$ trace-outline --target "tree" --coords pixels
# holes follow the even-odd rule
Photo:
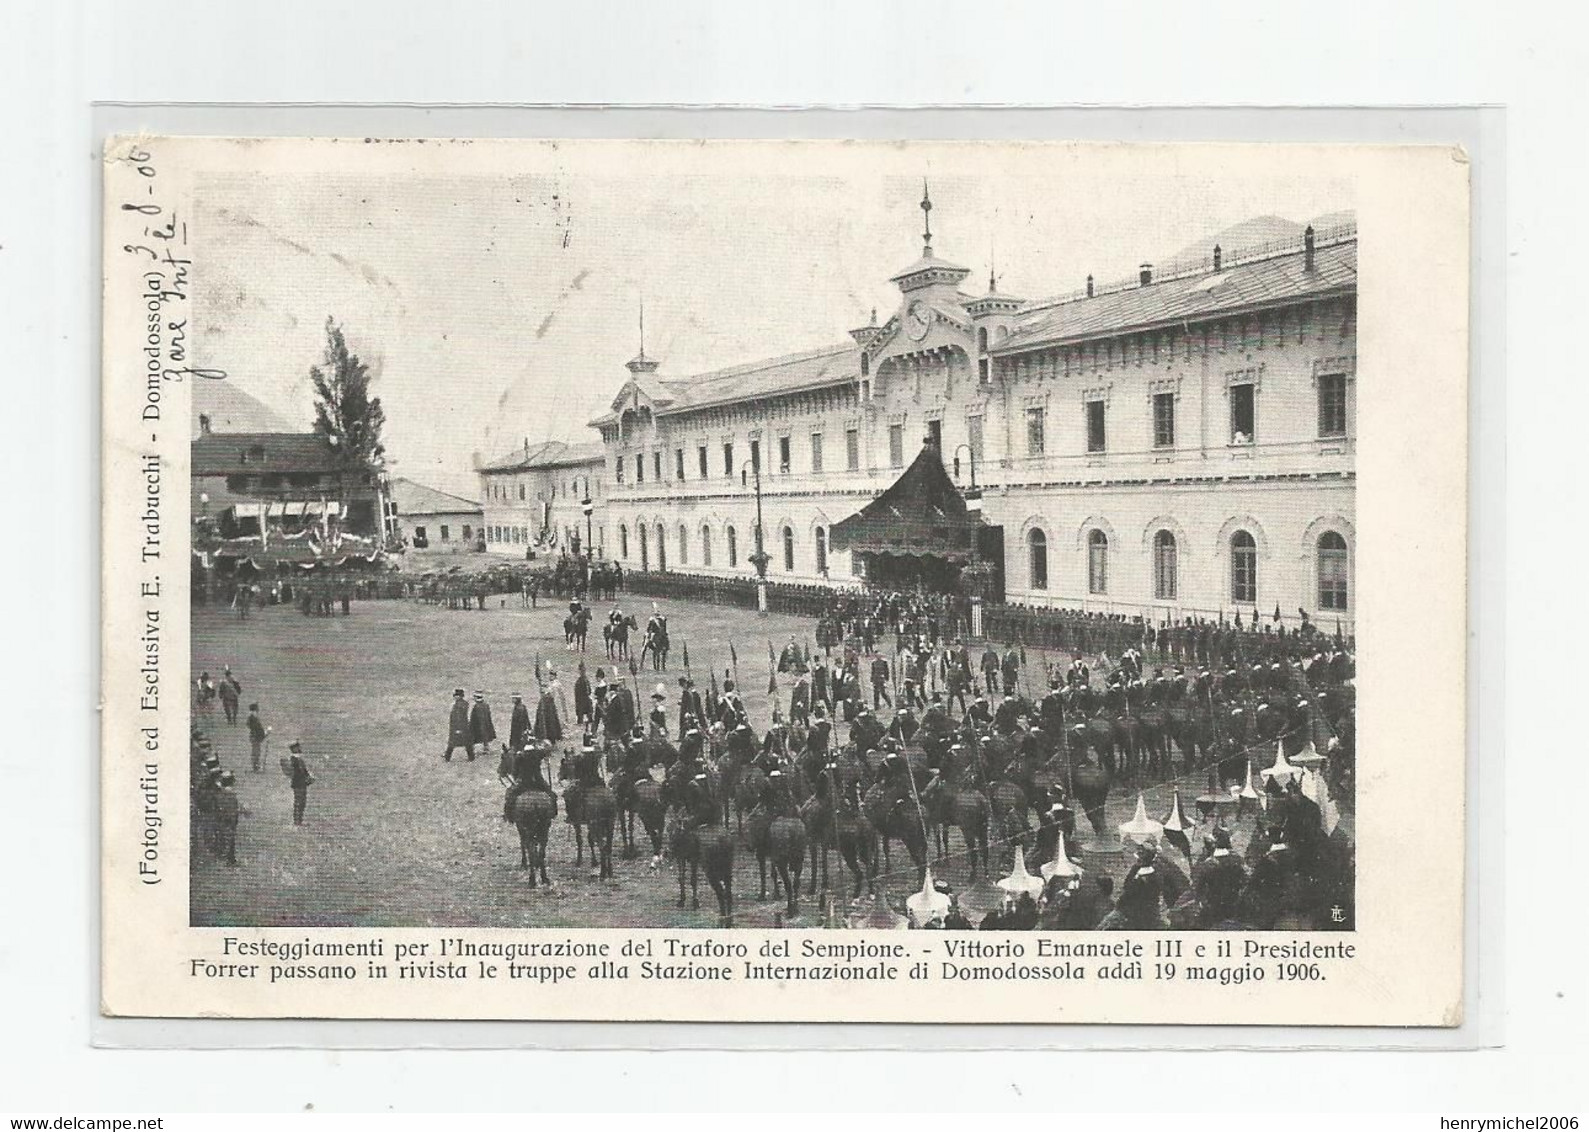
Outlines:
[[[370,396],[370,373],[368,367],[349,351],[342,329],[329,316],[326,323],[327,345],[322,364],[311,367],[310,374],[315,393],[315,431],[333,438],[345,460],[354,466],[372,469],[380,467],[384,460],[384,447],[380,438],[385,418],[380,398]]]

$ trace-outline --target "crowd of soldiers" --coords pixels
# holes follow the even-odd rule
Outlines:
[[[812,844],[841,848],[837,831],[859,822],[875,847],[876,839],[957,823],[948,800],[968,793],[994,799],[988,832],[963,829],[975,872],[978,840],[985,881],[989,841],[1005,852],[1018,845],[1041,877],[1032,893],[980,914],[984,929],[1088,929],[1342,927],[1350,902],[1351,849],[1330,831],[1305,775],[1332,761],[1348,767],[1356,752],[1342,745],[1323,690],[1351,686],[1351,653],[1320,636],[1306,660],[1251,661],[1219,671],[1148,671],[1142,650],[1130,643],[1097,679],[1083,657],[1051,673],[1041,699],[1024,689],[1025,649],[988,647],[977,659],[961,641],[931,636],[936,607],[874,598],[845,609],[848,625],[864,627],[835,657],[791,639],[775,657],[775,671],[792,679],[787,716],[775,696],[768,728],[755,729],[731,668],[701,689],[689,673],[678,677],[676,693],[658,682],[642,717],[638,680],[598,668],[593,679],[579,666],[571,727],[560,689],[544,688],[534,717],[517,695],[503,766],[511,768],[503,818],[512,819],[515,799],[526,790],[555,791],[545,766],[567,730],[580,736],[564,812],[576,823],[581,792],[599,787],[631,809],[642,783],[661,781],[674,845],[705,825],[727,824],[734,808],[754,848],[775,819],[800,819]],[[1200,847],[1181,845],[1186,867],[1151,837],[1127,846],[1135,859],[1122,878],[1081,876],[1076,817],[1083,813],[1099,832],[1104,792],[1119,767],[1100,757],[1085,731],[1088,715],[1121,705],[1148,708],[1193,703],[1200,695],[1240,713],[1245,703],[1261,716],[1272,700],[1287,706],[1269,716],[1276,726],[1253,737],[1291,745],[1304,769],[1268,772],[1262,796],[1251,790],[1251,747],[1241,749],[1238,791],[1223,759],[1208,763],[1210,824]],[[449,721],[449,743],[487,744],[497,737],[481,697],[467,710],[458,689]],[[901,635],[896,660],[858,647],[872,618]],[[940,882],[948,908],[917,926],[954,929],[970,923],[948,883]],[[1237,854],[1225,819],[1231,807],[1254,820],[1244,853]]]

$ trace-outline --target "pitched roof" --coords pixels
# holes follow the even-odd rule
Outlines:
[[[291,431],[291,426],[265,403],[245,392],[233,380],[197,380],[192,382],[191,411],[191,437],[198,437],[203,430],[200,417],[207,417],[210,431],[224,433],[283,433]]]
[[[426,486],[405,478],[393,478],[390,482],[390,496],[400,515],[438,514],[483,511],[480,503]]]
[[[658,415],[679,413],[732,402],[791,393],[859,380],[861,349],[853,340],[833,345],[675,379],[665,379],[652,375],[631,382],[651,401]],[[617,414],[612,410],[593,420],[592,425],[616,420]]]
[[[1314,271],[1304,270],[1304,250],[1234,263],[1226,262],[1219,274],[1207,269],[1160,279],[1145,286],[1130,286],[1098,294],[1030,304],[1017,314],[1009,336],[992,347],[992,354],[1008,354],[1038,347],[1169,325],[1328,294],[1355,291],[1357,279],[1355,230],[1332,243],[1318,242]]]
[[[939,449],[927,443],[897,480],[855,514],[833,525],[830,531],[830,546],[835,550],[920,555],[939,555],[958,560],[968,556],[975,529],[982,524],[981,515],[970,512],[962,495],[945,470]]]
[[[326,435],[317,433],[267,432],[245,433],[209,433],[194,438],[191,445],[192,476],[214,476],[243,474],[341,471],[343,467],[339,452]]]
[[[552,440],[534,446],[518,448],[482,467],[481,472],[511,472],[580,465],[604,461],[604,450],[601,444],[595,442],[576,444]]]

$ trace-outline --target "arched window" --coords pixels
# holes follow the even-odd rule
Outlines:
[[[1088,535],[1088,585],[1090,594],[1103,595],[1108,593],[1108,540],[1106,535],[1101,529],[1092,529]]]
[[[979,351],[985,353],[989,348],[988,332],[986,327],[982,327],[978,329],[978,345]]]
[[[628,532],[626,524],[620,524],[619,531],[619,537],[620,555],[623,559],[627,560],[629,556],[628,537]]]
[[[665,537],[664,526],[658,522],[655,526],[656,552],[657,556],[657,567],[659,571],[667,571],[667,562],[665,546]]]
[[[677,564],[682,567],[686,565],[688,560],[687,555],[687,529],[684,524],[680,524],[678,531],[678,537]]]
[[[818,573],[825,576],[828,570],[827,535],[825,528],[818,526],[814,533],[816,565]]]
[[[1345,539],[1338,532],[1328,531],[1320,536],[1317,543],[1318,605],[1321,610],[1346,611],[1348,607],[1348,549]]]
[[[735,568],[737,564],[737,551],[736,530],[731,524],[725,527],[727,563],[728,568]]]
[[[1253,535],[1241,529],[1232,535],[1230,542],[1231,599],[1233,603],[1247,605],[1257,603],[1257,550]]]
[[[706,567],[712,567],[712,550],[711,531],[709,526],[703,524],[700,534],[701,557],[702,565]]]
[[[1178,561],[1176,539],[1170,531],[1161,529],[1154,535],[1153,548],[1154,592],[1156,600],[1174,600],[1177,596]]]
[[[639,543],[641,571],[649,571],[649,544],[648,529],[643,523],[636,526],[639,537]]]
[[[782,531],[783,557],[783,567],[786,572],[794,572],[794,533],[791,527],[785,526]]]
[[[1034,529],[1028,535],[1029,574],[1031,589],[1048,589],[1048,560],[1046,535],[1042,530]]]

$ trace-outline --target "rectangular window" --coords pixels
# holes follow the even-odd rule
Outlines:
[[[518,489],[519,493],[519,499],[521,502],[526,500],[526,489],[524,484],[520,484]]]
[[[974,416],[967,419],[968,433],[968,445],[975,460],[980,463],[983,459],[983,416]]]
[[[443,543],[449,541],[449,526],[446,524],[440,524],[440,538]]]
[[[1087,448],[1088,453],[1100,453],[1106,451],[1105,414],[1105,403],[1101,400],[1094,400],[1086,402]]]
[[[635,480],[636,484],[642,484],[644,481],[644,454],[638,452],[635,457]]]
[[[759,438],[750,440],[750,462],[752,471],[757,472],[761,471],[760,448]]]
[[[928,435],[933,445],[942,454],[942,420],[928,420]]]
[[[1175,447],[1175,395],[1171,393],[1160,393],[1153,396],[1153,442],[1155,448],[1168,449]]]
[[[849,427],[846,431],[846,458],[847,470],[857,472],[860,468],[859,429]]]
[[[654,478],[657,482],[661,482],[663,478],[662,463],[662,454],[659,450],[653,453],[653,466]]]
[[[462,527],[462,540],[466,542],[471,541],[473,533],[471,524],[464,524]]]
[[[791,437],[783,436],[778,439],[779,461],[779,472],[785,474],[791,472]]]
[[[698,447],[698,463],[699,477],[704,480],[708,478],[709,474],[708,465],[708,451],[706,446],[703,445]]]
[[[615,461],[615,479],[618,484],[623,484],[624,480],[624,462],[621,457]]]
[[[735,474],[734,463],[734,448],[733,443],[729,442],[723,444],[722,449],[723,457],[724,473],[725,477],[731,477]]]
[[[1026,413],[1027,423],[1027,454],[1033,456],[1042,455],[1045,449],[1045,410],[1041,406],[1028,408]]]
[[[894,468],[903,467],[903,424],[894,424],[889,427],[889,438],[890,466]]]
[[[675,462],[676,480],[683,481],[685,477],[684,449],[680,448],[675,451]]]
[[[1229,389],[1231,436],[1231,443],[1239,445],[1251,444],[1255,442],[1255,386],[1249,383],[1232,385]]]
[[[819,475],[823,470],[823,435],[819,433],[813,433],[810,438],[811,472]]]
[[[1318,377],[1318,434],[1320,438],[1344,437],[1347,433],[1346,379],[1343,374],[1329,374]]]

